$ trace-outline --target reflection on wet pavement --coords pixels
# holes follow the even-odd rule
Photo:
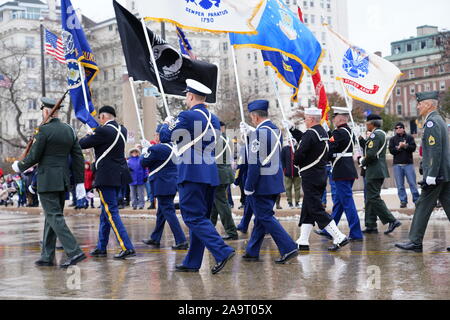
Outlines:
[[[172,251],[173,237],[167,225],[159,249],[141,244],[141,239],[148,237],[155,224],[155,218],[126,218],[124,222],[138,253],[136,257],[124,261],[112,259],[113,255],[118,249],[115,239],[111,236],[107,258],[89,258],[78,265],[79,269],[62,270],[57,267],[39,268],[33,264],[40,256],[39,242],[42,235],[43,217],[0,212],[0,299],[196,299],[413,299],[450,299],[450,254],[445,250],[450,244],[450,233],[449,222],[445,220],[430,220],[424,244],[424,253],[420,254],[400,251],[394,247],[394,243],[407,239],[410,221],[403,221],[403,226],[391,235],[367,235],[365,242],[353,242],[337,253],[328,253],[329,242],[315,235],[311,235],[311,252],[301,254],[286,265],[277,265],[273,262],[279,254],[273,240],[268,235],[261,250],[261,262],[243,262],[240,257],[244,252],[249,235],[240,235],[240,240],[229,242],[239,253],[221,273],[212,276],[210,269],[215,263],[211,255],[206,251],[202,267],[199,273],[174,273],[175,264],[180,263],[187,251]],[[98,218],[91,216],[69,216],[67,221],[86,254],[96,245]],[[296,221],[282,221],[283,225],[295,241],[300,233]],[[65,258],[62,251],[57,252],[58,263]],[[345,222],[341,230],[348,232]],[[387,228],[380,225],[380,230]]]

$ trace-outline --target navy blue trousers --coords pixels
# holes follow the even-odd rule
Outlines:
[[[160,242],[164,230],[165,222],[167,221],[174,236],[177,245],[186,242],[186,238],[176,215],[174,203],[174,199],[175,195],[168,196],[156,196],[158,205],[156,225],[154,230],[150,237],[153,241]]]
[[[205,247],[209,250],[216,260],[218,262],[225,260],[234,250],[232,247],[228,246],[217,232],[210,219],[211,210],[214,202],[215,188],[207,184],[186,182],[179,185],[180,208],[184,222],[189,229],[190,240],[190,244],[188,252],[182,263],[185,267],[196,269],[200,268],[202,263]]]
[[[243,232],[247,232],[247,231],[253,215],[253,210],[250,205],[250,201],[246,200],[248,199],[246,198],[244,206],[244,211],[243,216],[238,226],[237,225],[237,230],[239,230]]]
[[[120,218],[118,206],[118,195],[121,187],[99,187],[98,189],[102,205],[102,209],[100,217],[99,236],[97,248],[101,250],[106,250],[109,240],[110,230],[112,229],[122,250],[129,250],[134,249],[126,230]]]
[[[257,195],[247,196],[246,200],[250,202],[250,206],[253,208],[255,216],[254,223],[254,227],[246,249],[246,252],[250,255],[255,257],[259,256],[260,250],[266,233],[270,234],[275,242],[281,255],[286,254],[296,249],[297,245],[274,216],[275,213],[273,209],[276,199],[278,195],[265,195],[261,196]]]

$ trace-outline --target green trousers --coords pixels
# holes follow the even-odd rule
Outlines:
[[[65,201],[65,192],[48,192],[48,193],[39,193],[40,200],[45,214],[45,221],[41,256],[41,260],[49,262],[53,262],[55,257],[56,241],[58,238],[62,245],[66,254],[70,258],[74,257],[82,252],[74,236],[66,224],[65,219],[63,214]]]
[[[211,213],[210,219],[214,226],[217,224],[217,219],[219,214],[222,223],[227,234],[228,235],[233,237],[238,235],[237,231],[232,215],[231,209],[228,202],[227,197],[227,189],[229,185],[220,185],[216,188],[215,195],[214,204]]]
[[[301,183],[301,178],[299,177],[284,177],[285,186],[287,199],[288,203],[292,204],[296,205],[295,204],[299,203],[300,199]],[[295,202],[292,201],[292,187],[294,187],[295,197]]]
[[[380,195],[384,179],[366,179],[366,192],[365,215],[365,223],[366,227],[371,228],[377,228],[377,216],[383,224],[394,222],[396,219],[389,210]]]
[[[422,244],[429,219],[433,211],[438,199],[440,201],[449,220],[450,220],[450,182],[445,183],[442,183],[436,186],[430,186],[423,190],[417,202],[415,211],[409,234],[410,241],[416,244]]]

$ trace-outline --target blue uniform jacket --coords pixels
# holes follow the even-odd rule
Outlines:
[[[177,167],[173,160],[175,157],[174,155],[171,160],[158,172],[150,176],[149,180],[155,196],[162,196],[175,195],[177,192]],[[171,154],[171,149],[163,143],[170,143],[170,136],[167,125],[165,124],[166,130],[160,132],[160,139],[161,143],[150,147],[146,156],[141,157],[141,165],[146,168],[148,168],[150,173],[161,166],[168,158]]]
[[[203,139],[180,156],[180,163],[178,166],[178,178],[177,183],[190,182],[207,184],[213,186],[218,186],[220,183],[215,157],[215,144],[213,132],[210,128]],[[207,126],[207,120],[203,114],[195,110],[199,109],[209,116],[210,113],[204,104],[193,106],[190,110],[181,112],[178,117],[174,126],[168,129],[171,131],[172,141],[177,143],[179,149],[187,143],[194,140],[196,137],[200,136]],[[220,120],[212,113],[211,122],[216,132],[217,139],[220,139]],[[196,123],[199,128],[194,128]],[[167,129],[162,128],[161,132]]]
[[[252,134],[250,138],[249,151],[249,160],[247,178],[245,185],[245,190],[250,191],[255,191],[254,195],[270,195],[279,194],[285,192],[284,181],[281,158],[281,150],[280,146],[282,142],[282,137],[280,131],[269,119],[260,124]],[[264,167],[262,163],[271,153],[274,148],[277,148],[277,150],[268,163]],[[270,130],[263,127],[269,127],[273,129],[277,135],[280,135],[280,144],[277,144],[276,138]]]

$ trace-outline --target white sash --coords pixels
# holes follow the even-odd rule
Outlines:
[[[349,156],[347,152],[349,149],[353,144],[353,136],[345,127],[341,128],[343,129],[347,132],[350,137],[350,141],[348,145],[344,150],[344,151],[338,154],[335,160],[332,164],[332,168],[334,168],[334,167],[339,160],[344,157],[352,157],[353,155],[352,153],[348,153],[350,154]]]
[[[221,138],[225,143],[225,145],[223,149],[215,158],[217,160],[225,153],[227,149],[232,153],[232,151],[229,143],[230,141],[230,140],[227,136],[226,140],[221,134]]]
[[[149,174],[148,177],[150,177],[154,175],[160,171],[169,163],[173,156],[175,152],[175,148],[170,144],[165,143],[161,144],[164,145],[170,148],[171,149],[171,153],[164,163]]]
[[[324,155],[329,151],[329,147],[328,142],[329,138],[322,138],[316,130],[312,128],[311,128],[307,130],[309,130],[313,131],[317,136],[319,140],[320,141],[324,141],[325,143],[325,147],[321,155],[313,162],[307,166],[300,169],[299,172],[300,173],[305,171],[313,167],[320,162]]]
[[[280,139],[282,134],[280,129],[280,135],[277,135],[274,129],[271,128],[267,126],[263,126],[260,128],[265,128],[270,130],[271,132],[275,137],[277,142],[272,151],[268,156],[262,163],[262,166],[264,166],[268,164],[277,151],[278,148],[282,149],[281,143]]]
[[[100,162],[102,160],[108,155],[118,142],[120,136],[123,139],[124,143],[125,144],[126,144],[126,140],[121,131],[121,124],[117,129],[114,125],[110,124],[107,124],[107,126],[114,128],[117,132],[116,138],[115,139],[113,143],[97,160],[95,164],[96,169],[98,169],[98,165]]]

